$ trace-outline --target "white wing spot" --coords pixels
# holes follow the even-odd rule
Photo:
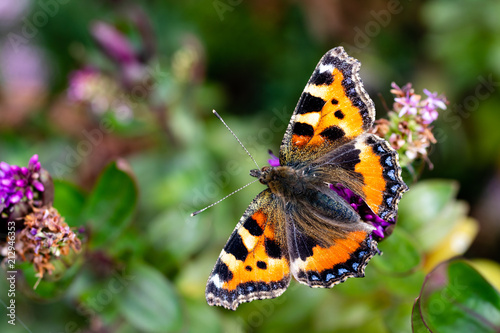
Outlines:
[[[334,68],[335,67],[331,64],[320,64],[319,68],[319,72],[322,73],[326,72],[331,73],[333,72]]]
[[[215,274],[215,275],[211,277],[210,281],[213,282],[215,286],[219,289],[221,289],[223,285],[223,281],[221,281],[218,274]]]
[[[295,120],[297,122],[305,123],[310,125],[314,128],[316,127],[320,119],[320,112],[311,112],[304,114],[300,114],[296,115]]]

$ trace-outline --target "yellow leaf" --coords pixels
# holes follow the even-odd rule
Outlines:
[[[435,266],[441,262],[456,256],[462,255],[469,247],[478,233],[479,226],[475,219],[469,217],[462,220],[455,225],[448,235],[429,252],[424,263],[424,270],[429,273]]]

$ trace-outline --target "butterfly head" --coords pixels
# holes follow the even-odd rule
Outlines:
[[[286,192],[301,191],[301,184],[304,185],[303,179],[299,175],[296,170],[287,166],[279,166],[275,167],[271,166],[265,166],[260,169],[254,169],[250,171],[250,175],[254,177],[258,178],[260,183],[269,187],[273,193],[285,195]]]
[[[275,167],[264,166],[261,170],[257,169],[250,170],[250,175],[259,179],[259,182],[263,184],[264,185],[268,185],[270,181],[275,180],[276,180],[276,176]]]

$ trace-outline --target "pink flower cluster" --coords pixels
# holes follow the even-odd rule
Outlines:
[[[438,96],[438,93],[423,89],[424,93],[427,97],[423,100],[421,95],[415,94],[410,82],[402,87],[392,83],[391,93],[395,96],[392,110],[388,112],[388,119],[378,119],[371,131],[379,136],[388,140],[392,147],[398,151],[402,167],[411,167],[412,162],[418,159],[422,159],[432,166],[428,158],[428,150],[432,144],[436,142],[430,125],[439,117],[438,109],[445,110],[448,102],[444,96]]]
[[[438,96],[437,92],[433,93],[426,89],[423,90],[427,97],[426,99],[421,100],[421,95],[416,94],[415,95],[410,83],[401,88],[393,82],[391,91],[394,95],[399,96],[395,98],[394,110],[398,112],[399,117],[403,117],[404,115],[417,116],[421,116],[423,124],[430,124],[438,118],[438,109],[445,110],[447,102],[445,96]]]

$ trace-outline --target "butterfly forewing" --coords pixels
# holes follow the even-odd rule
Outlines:
[[[290,274],[288,250],[278,238],[277,228],[285,221],[280,201],[273,196],[268,188],[259,194],[250,205],[240,220],[221,253],[209,278],[206,288],[206,300],[211,305],[219,305],[234,310],[242,303],[258,299],[274,298],[282,294],[286,289],[290,281]]]
[[[326,53],[321,59],[308,82],[300,98],[287,129],[280,148],[280,165],[301,165],[322,155],[327,152],[355,138],[370,128],[374,122],[375,111],[373,103],[364,89],[359,76],[360,62],[346,54],[342,47],[337,47]]]

